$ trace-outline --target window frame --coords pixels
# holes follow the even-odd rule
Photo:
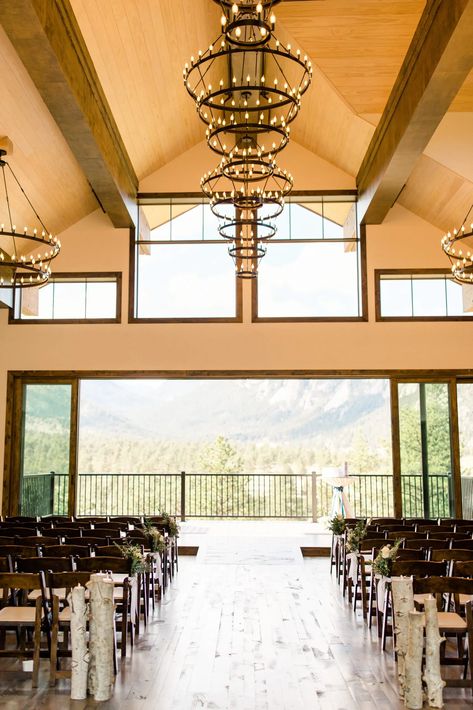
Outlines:
[[[447,268],[414,268],[410,269],[403,268],[399,269],[374,269],[375,289],[375,318],[376,322],[420,322],[425,321],[452,322],[473,321],[473,312],[469,315],[452,315],[436,316],[432,315],[422,316],[382,316],[381,291],[381,283],[383,275],[392,276],[414,276],[418,275],[431,276],[451,276],[451,270]]]
[[[358,297],[360,312],[359,316],[258,316],[258,275],[252,282],[251,309],[251,323],[316,323],[367,322],[369,318],[368,313],[367,282],[366,226],[362,224],[358,226],[358,216],[356,218],[358,237],[343,239],[326,238],[314,240],[293,238],[289,239],[274,239],[274,243],[329,243],[338,242],[358,244],[359,252],[359,264],[358,268],[359,290]],[[356,190],[327,190],[325,191],[294,191],[291,195],[291,201],[295,203],[302,202],[308,198],[336,197],[341,199],[332,201],[344,202],[343,198],[352,198],[353,204],[357,206],[357,198],[358,194]],[[268,245],[271,246],[271,239]]]
[[[85,279],[95,279],[93,280],[107,279],[116,283],[116,316],[112,318],[29,318],[14,317],[15,311],[17,292],[16,288],[13,291],[13,304],[9,311],[9,318],[8,323],[14,325],[28,325],[77,324],[81,325],[88,324],[110,324],[121,323],[122,285],[122,272],[54,272],[47,283],[62,282],[80,282]]]
[[[137,247],[140,242],[136,237],[136,230],[132,228],[130,234],[129,283],[128,324],[157,323],[171,324],[176,323],[243,323],[243,289],[242,280],[237,277],[235,272],[235,316],[211,317],[140,317],[135,314],[138,283],[138,267],[136,255]],[[172,201],[180,201],[198,204],[207,202],[201,193],[138,193],[137,197],[138,213],[141,205],[165,204]],[[172,240],[164,242],[153,240],[145,240],[150,244],[159,244],[172,247],[173,244],[219,244],[224,248],[225,244],[223,239],[209,240]]]

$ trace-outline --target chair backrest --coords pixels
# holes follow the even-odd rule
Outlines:
[[[359,547],[359,551],[363,553],[371,553],[373,549],[378,549],[383,546],[386,542],[385,538],[373,537],[370,536],[361,541]]]
[[[436,550],[431,550],[430,557],[431,561],[440,561],[445,560],[449,561],[454,560],[473,560],[473,551],[462,549],[438,549]]]
[[[426,539],[427,534],[423,533],[419,533],[412,530],[408,530],[404,531],[400,530],[401,531],[389,531],[387,534],[387,539],[390,540],[402,539],[406,540],[413,539]]]
[[[37,518],[34,516],[23,516],[19,515],[21,516],[5,516],[4,522],[11,523],[9,522],[16,523],[33,523],[37,522]]]
[[[45,574],[46,585],[50,591],[51,599],[54,589],[66,589],[66,598],[71,589],[79,585],[84,587],[90,579],[90,573],[86,571],[74,571],[56,572],[52,571]]]
[[[43,556],[52,557],[89,556],[89,545],[85,544],[80,545],[53,545],[51,546],[47,545],[41,546],[41,551]]]
[[[50,536],[61,537],[73,535],[80,538],[83,534],[83,528],[73,527],[65,526],[67,527],[56,527],[49,530],[48,535]]]
[[[40,574],[28,573],[0,572],[0,591],[2,600],[5,604],[11,597],[11,592],[15,591],[19,593],[15,596],[15,600],[18,604],[23,605],[27,603],[28,593],[34,590],[42,590]]]
[[[73,520],[70,516],[54,515],[50,515],[48,516],[42,516],[40,520],[45,523],[49,522],[53,524],[59,523],[57,524],[59,524],[71,522]]]
[[[400,560],[396,559],[393,564],[392,571],[392,576],[412,576],[416,577],[421,576],[445,576],[448,572],[448,563],[441,561],[434,562],[422,560]]]
[[[399,531],[406,532],[410,531],[415,532],[415,526],[406,524],[407,525],[399,524],[381,524],[377,526],[380,531],[385,531],[389,533]]]
[[[371,524],[373,525],[384,524],[382,523],[391,524],[403,524],[403,520],[398,518],[390,517],[374,517],[372,518],[371,519]]]
[[[457,560],[453,562],[452,569],[452,576],[457,577],[464,577],[473,578],[473,559],[467,561],[463,561]]]
[[[95,528],[88,531],[84,531],[83,536],[87,536],[104,539],[108,537],[119,537],[119,531],[115,528],[101,528],[103,527]]]
[[[94,526],[93,531],[105,529],[116,531],[119,530],[126,531],[128,528],[128,523],[121,521],[112,520],[105,522],[98,522],[93,524]]]
[[[29,536],[25,537],[16,537],[16,543],[25,546],[34,546],[52,544],[56,544],[60,541],[58,537],[48,536]]]
[[[97,572],[105,572],[109,571],[119,573],[130,573],[131,569],[131,565],[130,560],[120,557],[109,557],[85,557],[76,559],[76,566],[78,571]]]
[[[36,547],[32,546],[27,546],[12,544],[14,545],[4,545],[0,544],[0,556],[5,556],[10,555],[13,560],[20,556],[25,557],[37,557],[37,551]]]
[[[105,522],[108,521],[108,516],[78,516],[73,519],[78,522],[95,523]]]
[[[433,532],[429,533],[429,539],[438,539],[443,538],[455,540],[462,539],[469,537],[464,533],[460,532],[454,533],[456,532],[444,532]],[[470,539],[472,539],[471,537],[470,535]]]
[[[17,568],[18,572],[27,572],[36,573],[49,570],[57,572],[74,570],[72,558],[64,557],[37,557],[33,558],[17,558]]]
[[[12,525],[0,528],[0,537],[20,537],[31,536],[37,533],[37,527],[19,527],[16,525]]]
[[[450,541],[445,539],[441,540],[435,540],[423,538],[424,539],[407,539],[404,545],[404,548],[409,549],[444,549],[449,547]]]
[[[445,524],[439,525],[422,525],[420,524],[416,526],[418,532],[442,533],[443,532],[447,533],[454,532],[454,525],[449,525]]]
[[[425,560],[425,549],[419,549],[399,548],[397,552],[397,560]]]
[[[451,541],[451,545],[450,545],[452,549],[469,549],[473,550],[473,539],[469,538],[463,538],[461,539],[455,538]]]
[[[106,545],[104,546],[96,546],[94,551],[96,557],[108,557],[106,556],[114,557],[118,557],[122,558],[123,557],[122,553],[119,548],[115,545]]]
[[[431,524],[433,525],[437,525],[439,521],[438,519],[430,519],[414,517],[415,518],[404,518],[404,521],[408,524],[416,524],[427,525]]]
[[[80,537],[74,537],[72,536],[64,537],[64,544],[67,545],[82,546],[83,549],[88,546],[103,545],[107,540],[107,538],[98,537],[92,536],[86,536]]]
[[[473,579],[461,577],[435,576],[427,577],[414,577],[413,584],[413,588],[414,594],[460,594],[473,595]]]
[[[142,518],[138,516],[110,516],[110,522],[120,522],[125,523],[128,525],[132,525],[137,526],[142,525]]]

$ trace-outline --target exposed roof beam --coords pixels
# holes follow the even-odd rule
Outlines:
[[[405,184],[417,160],[427,145],[436,129],[473,66],[473,0],[429,0],[424,11],[379,123],[371,141],[357,177],[357,184],[360,196],[359,219],[363,224],[378,224],[382,222]]]
[[[101,86],[75,17],[69,0],[1,0],[0,5],[0,21],[54,119],[58,125],[97,197],[115,227],[131,227],[136,221],[136,196],[138,181]]]

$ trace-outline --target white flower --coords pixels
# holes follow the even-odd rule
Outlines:
[[[391,549],[389,545],[385,545],[387,546],[382,547],[380,553],[381,551],[381,557],[384,559],[389,559],[391,555]]]

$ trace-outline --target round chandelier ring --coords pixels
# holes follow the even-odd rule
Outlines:
[[[469,248],[467,244],[461,249],[462,241],[473,238],[473,224],[470,231],[465,231],[464,227],[451,233],[445,234],[441,241],[441,245],[444,253],[450,258],[452,275],[457,282],[469,284],[473,282],[473,244]]]
[[[264,201],[262,196],[258,197],[243,197],[238,201],[234,198],[222,199],[211,203],[211,210],[215,217],[225,222],[236,219],[222,209],[223,207],[236,208],[243,211],[256,211],[266,206],[268,213],[260,217],[261,220],[274,220],[281,214],[284,208],[284,201],[282,198],[278,199],[265,198]]]
[[[250,48],[262,47],[268,42],[271,37],[271,25],[262,19],[258,19],[247,17],[241,19],[237,19],[229,23],[225,28],[225,34],[227,38],[232,44],[239,47]],[[243,32],[243,36],[237,32],[248,27],[260,29],[260,37],[251,37],[251,39],[245,39],[245,33]]]
[[[245,159],[239,159],[233,158],[232,160],[226,161],[222,167],[222,172],[224,176],[230,180],[237,182],[246,182],[250,183],[257,182],[272,177],[277,166],[272,162],[268,162],[258,158],[249,160]]]
[[[222,137],[228,134],[235,136],[244,136],[249,135],[258,137],[262,135],[266,135],[270,147],[257,145],[251,150],[259,157],[265,157],[272,156],[284,149],[289,140],[289,130],[285,128],[267,123],[246,123],[242,125],[231,124],[229,125],[218,125],[218,127],[213,129],[209,128],[207,135],[207,143],[209,148],[214,152],[222,156],[228,156],[235,152],[236,145],[227,146],[226,142],[222,142]]]
[[[256,235],[251,234],[250,237],[241,236],[242,239],[253,239],[256,241],[266,241],[272,238],[276,234],[277,230],[276,226],[271,222],[256,218],[257,219],[246,219],[235,217],[234,219],[219,225],[218,230],[221,237],[230,241],[234,241],[236,237],[236,233],[238,229],[251,229],[256,228]]]
[[[228,248],[228,252],[233,258],[238,259],[259,259],[263,257],[266,253],[267,249],[260,244],[256,244],[252,246],[242,245],[235,243],[234,246]]]
[[[235,3],[235,0],[213,0],[219,7],[224,8],[229,12],[231,12],[234,5],[237,4],[239,10],[244,10],[245,12],[249,12],[256,13],[256,9],[258,5],[261,5],[263,12],[267,11],[271,9],[275,6],[279,4],[282,0],[257,0],[252,2],[245,0],[244,4]]]
[[[219,96],[233,92],[250,91],[268,92],[274,94],[282,94],[280,87],[265,82],[258,84],[247,82],[240,85],[233,84],[226,89],[222,88],[214,92],[207,87],[207,91],[192,88],[190,80],[197,71],[199,76],[196,87],[203,82],[207,71],[206,65],[210,62],[214,62],[218,59],[224,60],[225,65],[237,55],[241,54],[246,55],[250,54],[276,56],[297,64],[302,71],[302,77],[297,88],[297,96],[289,92],[286,99],[294,103],[299,100],[309,87],[312,70],[311,63],[306,59],[301,59],[300,55],[294,54],[288,50],[284,51],[280,45],[276,48],[265,46],[253,51],[241,48],[227,48],[226,44],[215,52],[209,49],[196,60],[191,61],[191,66],[187,65],[183,71],[184,83],[188,92],[198,106],[205,105],[210,108],[210,104],[207,97]],[[281,106],[270,102],[266,108],[274,109]],[[221,110],[223,105],[219,103],[211,106]],[[225,107],[226,110],[234,110],[235,107]],[[253,110],[263,110],[260,105]],[[250,107],[241,107],[245,109]]]

